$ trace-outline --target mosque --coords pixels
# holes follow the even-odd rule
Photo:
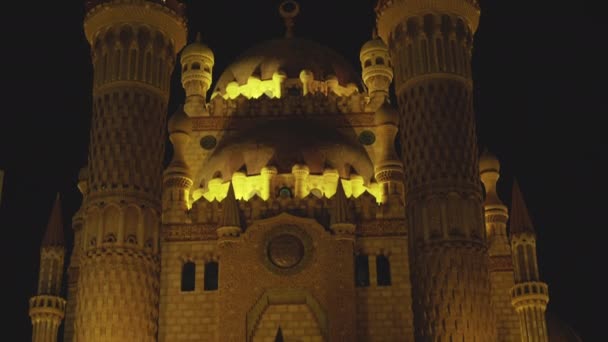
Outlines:
[[[78,185],[84,201],[72,220],[75,246],[68,261],[63,236],[60,197],[56,201],[42,245],[38,292],[29,302],[34,342],[57,341],[59,325],[64,324],[63,342],[130,341],[300,342],[341,341],[579,341],[560,330],[549,330],[545,313],[551,290],[538,274],[535,232],[520,188],[514,183],[510,208],[502,202],[496,188],[501,164],[491,152],[478,153],[471,76],[471,51],[480,16],[479,0],[379,0],[376,7],[377,25],[372,39],[362,45],[357,69],[333,49],[296,36],[293,28],[301,3],[285,0],[278,9],[287,26],[283,36],[253,45],[217,77],[213,50],[198,38],[188,45],[184,5],[175,0],[87,0],[84,31],[91,48],[93,105],[88,163],[80,172]],[[171,73],[178,63],[186,101],[167,119]],[[172,161],[164,168],[163,159],[167,133],[173,149]],[[63,270],[67,262],[67,293],[62,293]],[[391,83],[397,100],[389,98]]]

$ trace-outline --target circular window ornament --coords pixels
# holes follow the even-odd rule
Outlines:
[[[281,275],[290,275],[298,273],[308,265],[311,259],[313,246],[311,237],[302,229],[294,225],[282,225],[272,228],[265,236],[262,251],[262,258],[263,262],[268,269],[274,273]]]
[[[372,145],[376,140],[375,134],[371,131],[367,130],[363,131],[359,134],[359,142],[364,145]]]
[[[206,150],[210,150],[216,147],[217,143],[216,137],[209,135],[202,138],[201,137],[200,143],[201,147]]]
[[[283,187],[279,189],[279,197],[284,198],[290,198],[292,197],[292,193],[290,188],[286,187]]]
[[[295,236],[290,234],[283,234],[270,239],[268,246],[268,257],[273,264],[278,267],[284,269],[292,268],[293,267],[300,263],[304,255],[304,246],[301,240]]]

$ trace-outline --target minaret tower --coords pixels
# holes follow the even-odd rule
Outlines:
[[[56,198],[49,220],[46,232],[43,239],[41,249],[38,294],[30,299],[29,306],[29,314],[31,318],[33,327],[32,336],[32,342],[53,342],[57,341],[58,330],[65,314],[66,300],[61,295],[65,250],[61,205],[59,193]]]
[[[510,292],[514,284],[514,274],[512,262],[512,255],[507,230],[508,210],[497,195],[497,182],[500,176],[500,164],[497,157],[485,150],[480,157],[480,176],[485,188],[485,198],[484,205],[486,229],[488,240],[488,248],[490,260],[490,278],[492,289],[492,302],[496,316],[497,336],[497,341],[520,341],[519,320],[515,311],[511,304]]]
[[[521,192],[516,180],[513,186],[510,224],[511,244],[513,252],[513,261],[515,272],[515,285],[512,289],[512,304],[519,317],[521,341],[530,342],[547,342],[548,338],[545,313],[546,307],[549,300],[548,287],[546,283],[540,281],[536,252],[536,235]]]
[[[186,95],[184,110],[189,116],[201,116],[205,110],[206,96],[212,82],[212,70],[215,62],[214,55],[211,49],[205,45],[201,43],[201,36],[198,32],[194,43],[190,44],[183,49],[180,60],[182,68],[182,75],[181,79]]]
[[[193,183],[190,169],[185,160],[185,154],[188,143],[191,139],[192,123],[190,118],[204,115],[206,111],[206,96],[212,81],[212,70],[214,63],[214,54],[207,46],[201,43],[200,33],[196,35],[196,41],[188,45],[182,50],[180,61],[182,69],[182,74],[181,78],[186,97],[184,106],[172,115],[168,122],[169,137],[174,151],[172,160],[163,174],[163,223],[182,223],[188,220],[186,213],[189,207],[190,191]]]
[[[79,341],[156,341],[159,298],[159,248],[162,166],[166,127],[166,117],[171,75],[177,53],[186,43],[186,26],[183,7],[177,0],[155,1],[133,0],[88,0],[84,22],[85,35],[91,46],[91,55],[94,72],[93,91],[93,112],[89,153],[87,191],[83,205],[84,227],[82,231],[84,246],[79,266],[77,317],[75,323],[75,339]]]
[[[72,218],[72,228],[74,232],[73,239],[73,246],[67,270],[67,304],[65,314],[63,337],[63,342],[74,342],[74,324],[76,317],[76,313],[78,293],[79,264],[84,250],[83,235],[84,218],[83,217],[83,204]],[[84,197],[88,191],[87,186],[88,168],[84,167],[80,170],[78,177],[78,189]]]
[[[362,68],[362,77],[365,84],[368,89],[370,99],[369,108],[372,112],[376,110],[389,98],[389,89],[393,79],[393,72],[389,50],[387,46],[378,35],[376,31],[374,31],[372,39],[364,44],[360,51],[360,60]]]
[[[400,129],[406,193],[406,214],[408,218],[413,291],[416,340],[496,341],[495,321],[491,302],[486,237],[484,226],[473,103],[473,91],[470,66],[473,37],[478,25],[480,12],[477,0],[379,0],[376,10],[378,34],[388,45],[395,72],[394,87],[401,115]]]

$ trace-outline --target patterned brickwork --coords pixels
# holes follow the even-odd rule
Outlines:
[[[486,241],[481,201],[470,62],[473,35],[476,25],[477,15],[465,1],[451,1],[433,5],[433,10],[428,9],[431,3],[424,1],[395,1],[383,3],[378,9],[378,24],[380,35],[387,41],[395,69],[395,90],[401,114],[400,129],[406,192],[406,211],[408,219],[410,245],[412,249],[411,265],[414,303],[415,337],[421,340],[442,340],[491,341],[496,339],[495,321],[491,302]],[[459,16],[446,13],[463,13],[466,19]],[[445,6],[445,15],[441,13],[441,5]]]
[[[521,341],[520,332],[520,326],[518,316],[511,303],[511,298],[510,289],[514,286],[513,274],[513,270],[496,271],[490,272],[490,279],[492,286],[492,302],[496,316],[497,336],[498,337],[497,341],[511,342],[512,341]]]
[[[357,341],[361,342],[388,341],[413,341],[414,332],[410,275],[406,237],[397,237],[385,238],[357,238],[356,249],[357,253],[369,255],[370,286],[356,289],[357,312]],[[377,280],[376,263],[376,255],[386,255],[390,262],[391,286],[378,286]]]
[[[78,296],[78,314],[75,324],[77,341],[156,341],[158,313],[159,269],[159,262],[155,257],[132,250],[126,249],[97,249],[88,252],[81,260],[80,276]]]
[[[165,135],[166,100],[153,92],[143,88],[124,88],[114,87],[105,92],[98,92],[94,100],[94,105],[91,134],[91,141],[89,158],[91,191],[97,193],[109,190],[130,190],[158,196],[160,192]]]
[[[186,27],[182,17],[164,6],[143,1],[111,1],[102,6],[92,7],[85,16],[85,33],[91,46],[92,63],[94,68],[93,91],[93,104],[86,194],[83,209],[85,223],[82,234],[84,252],[80,258],[75,329],[76,341],[157,341],[160,265],[159,248],[162,163],[164,155],[168,93],[176,53],[185,43]]]
[[[416,336],[422,340],[485,341],[492,341],[496,340],[490,293],[490,286],[487,269],[487,255],[484,249],[469,243],[444,243],[417,250],[413,267],[414,278],[413,295],[414,301],[413,306],[416,325]]]
[[[398,96],[400,106],[402,113],[401,136],[403,143],[403,160],[405,168],[405,178],[408,190],[413,193],[421,187],[443,182],[445,187],[451,187],[462,188],[463,185],[474,189],[478,192],[479,184],[476,144],[475,125],[472,104],[472,94],[470,85],[454,79],[431,79],[418,82]]]
[[[218,311],[220,307],[218,301],[218,291],[204,291],[204,268],[206,263],[210,261],[219,261],[216,252],[216,242],[162,242],[162,262],[161,275],[159,331],[158,342],[187,341],[199,341],[218,342]],[[194,262],[196,266],[195,271],[195,287],[193,291],[187,292],[181,292],[182,268],[185,262]]]

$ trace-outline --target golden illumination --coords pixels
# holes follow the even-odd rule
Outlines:
[[[256,195],[264,200],[268,200],[272,194],[268,191],[269,185],[269,178],[262,174],[248,176],[240,172],[235,172],[232,178],[236,199],[241,200],[248,201]],[[306,197],[310,194],[327,198],[333,197],[336,191],[338,178],[340,179],[337,173],[326,172],[324,175],[308,175],[304,181],[303,190],[299,197],[302,198]],[[378,183],[372,183],[368,186],[364,185],[364,181],[361,176],[355,175],[349,179],[341,179],[346,196],[357,198],[367,191],[376,198],[377,203],[381,203],[381,188]],[[220,202],[226,197],[230,182],[219,178],[214,178],[208,182],[206,191],[200,189],[193,192],[192,197],[192,202],[195,202],[202,198],[210,202],[216,200]],[[289,173],[275,175],[275,184],[280,184],[291,188],[295,187],[296,180],[293,174]]]

